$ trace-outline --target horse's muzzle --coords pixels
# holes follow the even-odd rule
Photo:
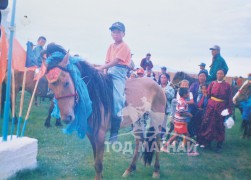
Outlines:
[[[63,122],[67,124],[71,123],[73,119],[74,118],[70,115],[67,115],[63,118],[65,119],[62,119]]]

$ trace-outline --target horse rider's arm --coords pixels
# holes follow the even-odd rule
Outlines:
[[[115,66],[116,65],[120,62],[120,59],[117,58],[112,61],[108,63],[107,63],[104,65],[98,67],[95,69],[101,70],[105,70],[105,71],[111,67]]]

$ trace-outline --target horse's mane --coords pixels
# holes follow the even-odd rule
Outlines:
[[[111,78],[107,75],[101,72],[96,69],[86,61],[79,61],[77,65],[81,73],[81,77],[85,82],[87,86],[90,98],[92,101],[92,110],[91,121],[88,122],[96,129],[93,130],[95,130],[99,129],[102,117],[101,116],[101,111],[100,109],[103,105],[105,116],[108,117],[108,114],[112,114],[113,108],[113,84]]]

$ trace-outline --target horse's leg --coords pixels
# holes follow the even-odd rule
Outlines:
[[[154,167],[154,171],[152,177],[154,178],[158,178],[156,179],[160,178],[160,166],[159,159],[160,145],[160,136],[158,135],[156,139],[157,146],[155,159]]]
[[[94,136],[92,135],[87,134],[87,135],[92,146],[93,152],[94,160],[95,162],[96,154],[96,148]]]
[[[48,111],[48,115],[45,121],[44,126],[48,127],[52,126],[50,124],[51,116],[52,110],[53,112],[54,104],[52,100]]]
[[[132,161],[130,165],[125,171],[122,176],[123,177],[128,177],[132,172],[136,170],[136,164],[138,159],[139,153],[139,148],[140,148],[142,147],[138,145],[142,145],[143,141],[143,133],[141,132],[138,133],[137,131],[136,133],[134,133],[136,137],[135,138],[135,146],[134,153]]]
[[[62,126],[61,119],[62,118],[57,118],[56,121],[55,125],[58,126]]]
[[[100,127],[100,129],[98,133],[98,136],[96,137],[94,142],[95,142],[96,151],[95,156],[95,169],[96,173],[95,180],[101,180],[102,178],[103,164],[103,160],[105,144],[104,141],[105,143],[105,137],[106,129],[104,127]]]

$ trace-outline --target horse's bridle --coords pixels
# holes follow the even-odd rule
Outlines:
[[[55,95],[55,99],[57,99],[57,100],[66,98],[73,97],[75,98],[75,103],[78,103],[79,97],[78,93],[77,92],[76,90],[75,93],[71,94],[69,94],[62,96],[56,97]]]
[[[248,98],[248,93],[244,93],[240,88],[238,91],[241,95],[244,95],[247,100]]]
[[[77,104],[79,100],[79,96],[76,90],[75,93],[65,95],[57,97],[56,95],[54,96],[56,100],[64,99],[65,98],[74,97],[75,101],[75,106]],[[50,69],[52,69],[57,67],[61,69],[61,70],[66,72],[70,74],[70,72],[65,68],[61,66],[56,66],[52,68]],[[50,70],[46,71],[49,72],[49,71]]]

